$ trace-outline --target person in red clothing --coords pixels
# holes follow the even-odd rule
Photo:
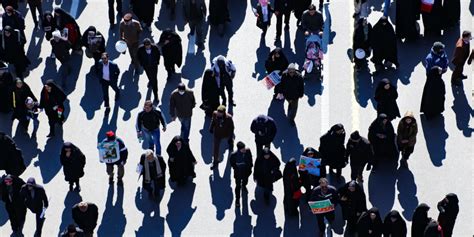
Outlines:
[[[455,67],[453,71],[451,79],[451,83],[458,86],[462,84],[462,80],[467,78],[467,76],[463,74],[463,68],[465,64],[469,57],[470,49],[470,42],[468,42],[472,39],[472,35],[470,31],[463,31],[461,38],[459,38],[456,44],[456,47],[454,51],[453,57],[451,61]],[[471,57],[472,59],[472,54]]]

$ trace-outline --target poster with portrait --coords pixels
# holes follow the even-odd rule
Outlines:
[[[119,160],[120,158],[120,152],[119,145],[118,141],[114,140],[116,141],[102,141],[98,146],[99,154],[100,158],[100,162],[104,163],[112,163]]]
[[[312,201],[308,202],[308,203],[313,214],[321,214],[333,211],[335,210],[334,206],[331,202],[330,200],[322,200],[320,201]]]

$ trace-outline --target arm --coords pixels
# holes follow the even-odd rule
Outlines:
[[[169,109],[170,117],[173,118],[176,116],[176,106],[175,97],[175,93],[173,92],[170,99],[169,105]]]
[[[190,92],[191,100],[192,108],[195,108],[196,104],[196,102],[195,97],[193,92],[192,91]]]
[[[41,197],[43,204],[44,208],[48,208],[49,204],[47,196],[45,191],[43,187],[41,190],[42,190],[41,193],[42,191]]]
[[[128,155],[128,150],[123,141],[119,138],[117,138],[118,143],[119,142],[120,156],[120,160],[124,165],[127,161]]]
[[[140,112],[137,117],[136,122],[136,130],[137,132],[141,132],[142,130],[142,120],[141,118],[142,112]]]
[[[162,125],[164,130],[166,130],[166,128],[167,126],[163,116],[161,112],[159,111],[158,110],[159,120]]]
[[[210,133],[213,133],[214,132],[214,128],[216,123],[215,118],[216,120],[215,115],[216,114],[213,114],[211,120],[210,126],[209,129]]]

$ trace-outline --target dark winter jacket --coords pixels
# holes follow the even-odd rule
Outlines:
[[[165,29],[167,30],[164,30],[159,39],[158,45],[162,46],[161,47],[161,52],[163,56],[165,66],[170,66],[174,67],[175,64],[177,67],[181,67],[182,63],[182,41],[179,35],[175,32],[169,29]],[[166,43],[165,45],[165,41],[169,41]]]
[[[280,84],[279,85],[279,91],[276,91],[276,93],[282,93],[286,100],[295,100],[303,97],[304,93],[304,81],[302,76],[299,72],[295,72],[294,76],[290,76],[286,70],[282,75]]]
[[[394,210],[387,214],[387,215],[384,220],[384,229],[383,234],[384,232],[384,237],[406,237],[407,235],[407,229],[405,220],[402,218],[398,211]],[[396,218],[395,222],[394,222],[390,219],[395,218]]]
[[[4,202],[7,209],[23,211],[26,212],[26,208],[25,204],[22,199],[20,192],[22,187],[25,183],[21,178],[13,175],[10,175],[11,179],[12,177],[12,182],[11,186],[7,186],[4,182],[4,178],[7,176],[5,174],[4,176],[0,178],[0,196],[3,202]]]
[[[158,129],[161,122],[162,126],[166,128],[166,124],[164,120],[164,118],[160,110],[153,108],[150,112],[146,112],[145,110],[142,111],[138,114],[136,122],[136,126],[137,132],[141,132],[144,129],[151,131]]]
[[[423,203],[421,203],[421,204],[417,206],[414,212],[412,217],[411,236],[415,237],[417,236],[424,237],[424,233],[427,226],[431,220],[432,219],[428,217],[428,212],[430,208],[427,204]]]
[[[457,195],[453,193],[451,193],[446,195],[445,199],[441,200],[437,205],[438,211],[439,209],[438,221],[443,230],[444,236],[445,237],[451,237],[459,210],[459,204],[458,206],[459,201]]]
[[[66,181],[70,182],[75,181],[84,176],[84,167],[86,163],[86,158],[85,156],[79,148],[72,144],[71,145],[71,153],[70,157],[66,157],[66,152],[64,146],[61,150],[60,159],[61,165],[63,166],[63,170],[65,178]]]
[[[350,165],[353,166],[362,166],[368,163],[370,166],[373,161],[373,150],[372,146],[369,141],[365,138],[361,137],[359,141],[357,142],[350,139],[348,141],[346,145],[346,160],[350,158]]]
[[[265,115],[260,115],[254,119],[251,124],[251,130],[255,135],[255,139],[256,143],[258,143],[267,144],[272,142],[276,134],[277,130],[277,128],[273,118],[270,117]]]
[[[274,153],[270,151],[270,158],[266,159],[264,157],[263,152],[258,156],[255,162],[254,172],[253,177],[259,187],[270,189],[273,190],[273,186],[275,175],[279,172],[280,162]]]
[[[191,22],[196,22],[198,21],[205,20],[207,13],[207,8],[204,0],[195,0],[195,4],[193,6],[192,1],[193,0],[184,0],[183,5],[183,10],[184,16],[186,21]],[[192,13],[193,9],[191,8],[195,7],[194,11],[195,15]]]
[[[222,118],[217,116],[218,112],[214,111],[213,113],[211,122],[210,127],[210,132],[214,134],[214,137],[221,138],[231,137],[233,135],[234,131],[234,124],[233,119],[231,114],[225,113]]]
[[[245,179],[249,177],[251,175],[253,166],[253,160],[251,151],[247,148],[245,148],[245,153],[243,153],[239,150],[236,151],[231,154],[229,159],[230,163],[231,166],[234,171],[234,178],[237,179]]]
[[[383,225],[381,217],[378,209],[374,207],[373,207],[361,215],[357,223],[357,227],[356,231],[358,235],[358,237],[381,237],[383,232]],[[370,214],[372,213],[376,215],[376,216],[374,220],[371,219]],[[369,231],[371,232],[369,235]]]
[[[343,187],[338,190],[339,198],[342,209],[343,218],[346,220],[350,219],[351,217],[355,217],[359,218],[361,214],[367,210],[366,200],[366,196],[363,189],[358,184],[353,181],[346,183]],[[349,189],[350,182],[354,182],[355,184],[355,191],[351,192]],[[345,198],[347,200],[341,200]]]
[[[155,44],[151,44],[150,50],[151,50],[150,54],[147,53],[146,48],[144,45],[140,45],[138,49],[137,55],[139,63],[143,67],[155,66],[159,64],[161,54],[159,49]]]
[[[42,212],[43,208],[47,208],[49,204],[49,202],[44,189],[41,185],[36,185],[38,184],[33,185],[34,194],[34,198],[31,194],[31,192],[28,188],[26,183],[22,187],[20,192],[21,194],[22,199],[29,210],[37,214]]]
[[[149,163],[149,167],[148,169],[150,180],[146,180],[147,175],[146,173],[145,162],[149,162],[146,158],[145,154],[142,154],[140,158],[140,162],[139,163],[142,167],[142,172],[141,172],[143,183],[143,184],[148,183],[152,182],[151,181],[156,179],[158,182],[156,189],[164,189],[166,185],[166,164],[162,156],[160,155],[156,155],[156,159]],[[158,162],[161,169],[161,175],[157,173],[157,168]]]
[[[88,202],[87,209],[84,213],[79,208],[78,204],[74,205],[72,208],[72,217],[74,221],[79,227],[80,228],[86,232],[90,232],[89,233],[93,231],[97,225],[98,215],[98,206],[93,203]]]
[[[54,40],[54,36],[53,38],[50,42],[52,47],[52,51],[55,55],[55,56],[61,63],[65,63],[66,62],[70,59],[71,54],[70,53],[71,45],[66,39],[60,38],[58,41]]]
[[[276,70],[280,70],[279,74],[282,75],[282,74],[288,67],[289,63],[281,48],[278,47],[273,50],[270,53],[267,58],[265,62],[265,67],[266,71],[268,74]],[[280,57],[272,57],[276,54],[280,55],[278,56]],[[274,62],[273,60],[272,58],[274,58]]]
[[[176,181],[185,177],[195,177],[196,175],[194,169],[194,164],[196,160],[188,144],[179,136],[175,136],[172,140],[168,146],[166,150],[169,157],[168,163],[170,175],[170,181]],[[179,140],[181,143],[181,149],[178,150],[176,144]]]
[[[2,152],[2,156],[0,156],[0,170],[5,170],[7,174],[11,174],[17,176],[22,174],[26,168],[21,150],[16,146],[15,142],[11,137],[0,131],[0,151]]]
[[[331,204],[335,206],[334,207],[339,203],[339,197],[337,191],[334,186],[328,185],[327,190],[324,194],[320,186],[315,187],[312,191],[309,201],[317,201],[330,200]]]
[[[319,151],[321,154],[323,160],[323,164],[331,167],[332,168],[343,168],[347,162],[345,154],[345,149],[344,145],[345,137],[345,130],[342,134],[338,134],[335,132],[341,129],[344,130],[343,124],[337,124],[332,126],[330,130],[320,138],[320,144]]]
[[[391,120],[397,117],[400,117],[400,112],[396,101],[398,97],[398,93],[396,88],[387,80],[382,80],[378,85],[376,89],[374,98],[377,103],[377,114],[379,114],[383,113],[387,115],[389,120]],[[388,84],[390,87],[388,90],[383,87]]]
[[[111,83],[115,83],[114,84],[118,83],[118,79],[120,72],[120,70],[117,64],[114,62],[110,60],[108,61],[109,67],[109,76]],[[103,67],[104,65],[101,59],[96,65],[96,74],[100,81],[104,80],[103,79]]]

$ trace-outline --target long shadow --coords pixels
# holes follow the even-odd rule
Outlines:
[[[276,206],[277,202],[275,196],[271,195],[269,204],[264,204],[263,199],[263,190],[257,187],[255,191],[255,199],[251,201],[250,206],[253,213],[257,215],[256,224],[253,230],[253,236],[280,236],[283,228],[277,226],[274,210]]]
[[[44,149],[38,156],[38,160],[34,162],[34,166],[40,166],[41,174],[43,179],[43,183],[46,184],[50,182],[55,176],[59,171],[61,169],[61,165],[59,159],[60,150],[64,142],[62,137],[62,129],[56,128],[56,136],[48,139],[45,145]]]
[[[12,128],[13,122],[11,119],[12,113],[10,112],[6,114],[4,113],[0,113],[0,131],[1,131],[10,136],[12,136]]]
[[[209,180],[211,191],[212,203],[216,208],[216,219],[220,221],[224,219],[225,215],[225,211],[231,207],[233,199],[233,194],[231,186],[231,182],[230,178],[231,170],[229,159],[228,158],[226,164],[222,178],[220,175],[219,169],[214,169],[213,174],[209,176]]]
[[[115,43],[119,40],[119,36],[118,23],[116,23],[116,26],[112,29],[109,28],[108,33],[106,44],[106,52],[108,53],[110,61],[111,60],[113,60],[119,57],[120,55],[120,53],[116,51],[115,47]],[[119,20],[116,22],[120,22],[120,20]]]
[[[52,78],[55,82],[58,76],[58,70],[56,66],[56,60],[48,57],[45,61],[45,67],[43,73],[41,77],[41,82],[42,80],[43,84],[48,80]]]
[[[6,211],[4,202],[0,202],[0,226],[2,226],[6,224],[9,220],[8,213]]]
[[[17,127],[17,130],[14,137],[13,138],[18,148],[21,149],[25,165],[27,167],[29,166],[33,158],[37,157],[38,155],[41,151],[38,147],[37,139],[35,138],[30,138],[28,134],[24,133],[22,128]],[[48,126],[46,122],[44,126]]]
[[[469,9],[471,13],[471,15],[474,15],[474,1],[471,0],[470,3]]]
[[[277,125],[278,131],[273,142],[273,143],[276,148],[280,148],[281,154],[281,158],[283,162],[287,162],[290,158],[296,155],[296,152],[301,151],[305,148],[302,145],[298,136],[298,131],[296,126],[294,127],[290,126],[285,114],[284,103],[283,101],[276,100],[272,100],[272,101],[268,110],[268,116],[272,117]]]
[[[364,70],[357,72],[355,69],[353,75],[355,87],[354,88],[354,93],[356,100],[359,104],[361,107],[366,108],[369,100],[373,99],[373,96],[375,92],[374,84],[373,86],[372,81],[372,76],[369,70]]]
[[[323,34],[322,39],[322,43],[321,47],[323,52],[326,54],[328,51],[328,45],[333,43],[333,41],[336,36],[336,32],[332,31],[331,32],[332,19],[331,14],[329,10],[329,3],[325,3],[327,4],[324,4],[324,11],[325,17]]]
[[[31,63],[28,68],[30,69],[28,70],[32,70],[36,68],[41,64],[43,60],[44,59],[40,57],[41,50],[41,46],[43,41],[43,33],[39,31],[33,30],[30,40],[30,42],[27,51],[27,57],[30,59]],[[36,42],[36,38],[38,38],[38,42]]]
[[[395,185],[397,177],[396,173],[398,162],[394,160],[392,161],[384,160],[380,160],[376,172],[371,172],[369,176],[368,187],[368,192],[369,200],[371,204],[379,209],[381,216],[385,216],[392,208],[394,203],[395,197]]]
[[[119,103],[120,107],[124,110],[123,120],[128,121],[131,116],[131,110],[137,107],[142,96],[139,90],[138,81],[138,75],[133,75],[133,71],[129,69],[123,73],[119,85],[120,90],[121,88],[121,97]]]
[[[230,234],[230,237],[248,237],[252,236],[252,228],[253,230],[252,222],[252,218],[249,214],[248,205],[248,197],[247,193],[243,193],[241,199],[242,197],[242,202],[241,204],[242,208],[242,212],[239,207],[235,209],[235,219],[233,225],[233,233]]]
[[[305,39],[304,32],[300,31],[302,30],[297,30],[295,36],[294,43],[293,41],[294,51],[294,58],[292,59],[288,58],[289,62],[295,62],[302,68],[305,58]]]
[[[173,236],[181,236],[181,232],[184,230],[194,214],[197,208],[192,206],[196,184],[192,183],[188,183],[186,186],[175,188],[173,192],[171,193],[169,201],[167,205],[169,211],[166,217],[166,221],[169,228]]]
[[[188,85],[189,88],[194,88],[195,84],[195,80],[199,79],[199,78],[203,75],[206,64],[206,59],[203,53],[204,52],[198,52],[195,54],[187,54],[186,52],[185,62],[181,70],[182,75],[183,79],[187,79],[189,80]]]
[[[160,11],[159,11],[157,20],[155,23],[155,27],[161,31],[162,31],[168,28],[173,29],[175,29],[175,26],[178,31],[184,31],[185,24],[184,19],[184,14],[182,10],[183,6],[182,5],[182,1],[176,1],[175,19],[171,21],[170,15],[171,17],[171,9],[166,7],[165,1],[161,1]]]
[[[97,140],[98,142],[102,141],[105,137],[105,133],[108,131],[113,131],[115,132],[117,128],[117,127],[118,105],[115,105],[112,112],[112,116],[109,122],[109,113],[105,112],[101,127],[97,135]]]
[[[102,217],[102,221],[99,227],[97,232],[97,236],[102,236],[106,237],[111,236],[122,236],[124,232],[127,221],[123,208],[123,204],[124,192],[123,187],[117,187],[117,196],[115,204],[113,203],[114,189],[114,185],[110,185],[108,189],[108,193],[105,210]]]
[[[72,17],[76,18],[75,19],[79,18],[82,13],[88,4],[86,0],[84,0],[78,1],[78,5],[77,5],[75,10],[73,10],[72,1],[68,1],[62,0],[61,8],[70,13]]]
[[[201,138],[201,156],[205,164],[210,164],[212,161],[212,151],[211,153],[212,147],[212,143],[213,135],[209,132],[209,128],[211,120],[212,119],[206,116],[204,122],[202,129],[200,130]]]
[[[85,77],[85,88],[83,97],[81,98],[80,105],[86,114],[87,119],[89,120],[94,119],[95,111],[99,110],[103,101],[102,97],[101,86],[99,80],[95,74],[93,67],[91,68]]]
[[[302,199],[300,203],[299,210],[300,208],[300,217],[299,217],[301,222],[300,226],[300,230],[299,233],[302,234],[297,236],[308,236],[306,237],[315,236],[319,231],[317,224],[316,226],[317,221],[316,216],[312,213],[306,200]],[[288,220],[288,216],[285,221],[285,227],[286,225],[286,220]],[[290,237],[295,235],[286,235]]]
[[[259,81],[261,80],[267,75],[265,67],[265,62],[270,52],[270,49],[267,45],[266,47],[265,38],[261,36],[259,48],[256,51],[257,61],[254,65],[254,72],[252,73],[252,77],[257,79]]]
[[[283,232],[283,237],[303,236],[304,236],[300,228],[300,220],[299,216],[295,217],[290,217],[286,216],[285,218]]]
[[[474,110],[470,105],[468,101],[465,93],[463,87],[452,87],[452,91],[454,96],[453,106],[450,108],[455,112],[457,128],[463,132],[464,137],[471,137],[473,132],[474,132],[474,128],[470,127],[469,124],[471,117],[474,117]]]
[[[71,69],[65,80],[66,87],[64,92],[68,95],[72,93],[75,90],[77,81],[78,81],[79,76],[82,65],[83,59],[83,54],[72,53],[71,57],[68,63],[71,68]]]
[[[445,120],[443,115],[441,115],[428,121],[423,114],[421,117],[421,123],[426,144],[430,158],[434,166],[439,167],[443,165],[442,162],[446,157],[446,150],[445,148],[446,144],[446,140],[449,136],[445,128]]]
[[[161,97],[160,96],[161,105],[159,106],[165,119],[165,121],[171,121],[169,110],[170,97],[172,92],[176,89],[178,85],[181,81],[180,75],[179,74],[174,76],[176,77],[172,79],[171,78],[167,81],[163,90]]]
[[[461,36],[460,28],[459,24],[454,27],[444,30],[443,31],[443,35],[440,39],[436,39],[432,41],[439,41],[443,42],[444,45],[445,43],[445,53],[446,51],[450,60],[451,60],[452,53],[454,52],[456,43],[457,41]],[[451,63],[449,63],[449,68],[454,71],[454,65]]]
[[[410,83],[410,79],[414,70],[416,66],[420,64],[424,64],[424,60],[427,55],[430,51],[433,44],[432,40],[427,38],[421,38],[416,41],[412,41],[398,42],[398,55],[400,66],[396,72],[396,75],[402,84],[407,85]]]
[[[383,11],[383,6],[384,0],[369,0],[367,1],[368,5],[369,13],[372,11]]]
[[[403,168],[399,168],[397,171],[397,188],[399,192],[398,197],[399,202],[403,209],[402,213],[405,219],[411,221],[414,210],[418,206],[419,202],[417,196],[417,185],[416,185],[413,173],[409,169]]]
[[[160,236],[164,236],[164,224],[165,218],[160,216],[160,206],[146,198],[145,195],[146,192],[137,188],[135,199],[135,204],[138,210],[140,210],[144,215],[142,223],[138,230],[135,231],[135,236],[137,237]]]
[[[230,39],[239,29],[243,23],[246,16],[247,0],[233,0],[229,2],[229,8],[231,21],[227,24],[224,36],[219,36],[215,27],[210,26],[209,37],[209,42],[208,46],[210,54],[210,60],[219,55],[227,56]]]
[[[64,201],[64,207],[62,215],[61,224],[58,232],[60,233],[66,229],[68,225],[74,223],[74,221],[72,218],[72,207],[76,204],[82,201],[82,198],[78,192],[68,192]]]
[[[316,103],[316,95],[322,95],[323,89],[323,87],[321,82],[322,81],[311,78],[313,79],[309,79],[305,80],[304,90],[304,94],[308,97],[308,103],[311,107],[315,105]]]

